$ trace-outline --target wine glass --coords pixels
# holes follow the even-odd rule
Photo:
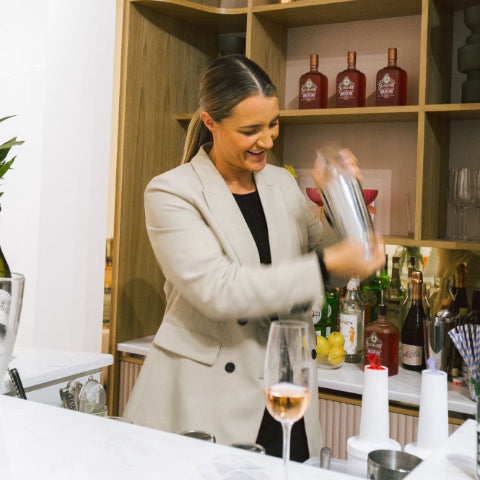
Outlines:
[[[458,240],[458,221],[457,223],[458,216],[457,214],[459,206],[457,198],[457,186],[458,170],[454,169],[449,170],[448,185],[448,189],[447,191],[448,195],[447,199],[450,204],[454,210],[454,216],[453,214],[454,222],[453,233],[445,238],[448,240]]]
[[[288,462],[290,458],[290,437],[293,424],[303,417],[310,403],[313,371],[313,362],[312,351],[314,347],[313,342],[309,334],[309,326],[306,322],[291,320],[280,320],[272,323],[269,332],[264,369],[264,392],[267,409],[274,419],[281,423],[283,432],[283,459],[285,478],[288,479]]]
[[[474,197],[475,219],[475,228],[473,236],[473,240],[478,241],[480,240],[480,169],[476,169],[474,172]]]
[[[462,241],[468,240],[468,235],[466,229],[466,213],[468,209],[474,205],[474,170],[467,168],[459,168],[457,173],[456,192],[456,196],[460,212],[460,230],[458,239]]]

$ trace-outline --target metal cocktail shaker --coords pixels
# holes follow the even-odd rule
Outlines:
[[[327,217],[333,229],[341,239],[348,239],[361,242],[364,246],[366,260],[372,259],[372,250],[373,224],[367,208],[360,183],[345,169],[341,155],[341,149],[329,146],[317,151],[317,158],[325,167],[325,181],[320,192]]]

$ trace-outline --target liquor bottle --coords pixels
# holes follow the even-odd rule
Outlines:
[[[315,308],[312,309],[312,318],[316,334],[328,338],[331,332],[336,330],[338,313],[339,296],[338,291],[334,288],[329,288],[325,290],[325,301],[321,309]]]
[[[386,290],[390,285],[391,281],[391,279],[388,273],[388,254],[386,254],[385,257],[385,263],[383,268],[380,272],[378,276],[379,279],[382,285],[382,290]]]
[[[349,51],[347,59],[348,61],[348,65],[347,69],[339,73],[336,78],[336,101],[335,105],[337,108],[350,107],[361,107],[365,106],[366,79],[365,74],[356,69],[356,51]]]
[[[364,330],[364,305],[358,293],[360,282],[358,276],[354,276],[349,281],[347,285],[347,290],[344,298],[340,306],[339,322],[340,324],[340,332],[343,336],[345,340],[344,347],[346,353],[345,358],[345,362],[354,363],[361,362],[363,358]]]
[[[397,66],[397,48],[388,48],[388,65],[377,72],[376,79],[376,95],[375,106],[389,106],[406,105],[407,95],[407,75],[406,71]]]
[[[367,326],[365,330],[364,357],[364,365],[369,365],[369,355],[373,353],[380,361],[381,365],[387,367],[389,376],[398,374],[399,354],[399,332],[398,328],[391,324],[388,320],[386,307],[383,300],[384,293],[382,290],[380,303],[378,307],[378,319]]]
[[[420,371],[426,368],[424,346],[424,323],[425,315],[422,302],[423,278],[422,272],[418,270],[412,271],[412,283],[413,287],[412,298],[412,304],[405,320],[401,333],[401,341],[402,345],[401,358],[403,368],[410,370]]]
[[[381,281],[375,273],[372,274],[362,281],[360,285],[361,296],[365,306],[365,326],[377,320],[378,312],[378,306],[380,302],[380,296],[382,288],[382,284]]]
[[[396,256],[392,258],[392,266],[391,281],[390,285],[386,290],[385,302],[387,307],[388,314],[390,322],[397,327],[399,331],[402,331],[403,319],[403,311],[402,307],[405,294],[404,289],[401,283],[400,274],[400,257]]]
[[[300,76],[299,83],[299,109],[327,108],[328,94],[328,78],[318,71],[318,54],[310,54],[310,71]]]

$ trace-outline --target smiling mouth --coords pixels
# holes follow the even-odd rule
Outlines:
[[[260,151],[248,151],[246,152],[252,155],[259,156],[261,155],[266,151],[264,150]]]

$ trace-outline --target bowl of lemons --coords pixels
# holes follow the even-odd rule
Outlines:
[[[342,334],[334,331],[329,334],[327,338],[323,336],[317,335],[317,344],[316,346],[317,358],[318,367],[326,369],[335,369],[340,367],[345,362],[344,338]]]

